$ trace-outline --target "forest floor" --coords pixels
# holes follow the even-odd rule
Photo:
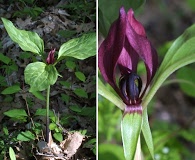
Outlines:
[[[96,149],[96,57],[91,57],[84,60],[77,60],[73,58],[68,58],[57,64],[57,66],[60,76],[55,85],[51,86],[50,103],[50,125],[51,133],[49,145],[45,143],[45,114],[46,100],[40,100],[40,96],[44,99],[46,95],[45,91],[41,92],[37,97],[28,91],[30,86],[24,83],[24,69],[30,63],[38,60],[38,57],[28,52],[23,52],[9,37],[3,25],[2,21],[0,21],[0,53],[9,58],[8,64],[0,60],[0,159],[9,159],[9,149],[11,146],[16,155],[17,159],[26,160],[34,159],[38,160],[45,159],[95,159]],[[31,0],[13,1],[15,2],[0,0],[0,16],[9,19],[17,28],[35,32],[43,39],[45,47],[45,57],[53,47],[58,51],[61,45],[69,40],[80,36],[85,33],[91,32],[95,32],[96,12],[96,2],[92,0],[86,1],[69,1],[63,0],[35,1]],[[19,85],[21,90],[13,94],[2,94],[5,89],[14,85]],[[23,109],[28,116],[17,116],[18,113],[13,113],[10,116],[11,111],[19,111],[19,109]],[[83,74],[82,78],[77,77],[75,72]]]

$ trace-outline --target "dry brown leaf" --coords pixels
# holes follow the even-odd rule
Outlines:
[[[20,19],[22,18],[17,18],[15,23],[16,23],[19,28],[21,29],[25,29],[26,27],[27,26],[32,24],[31,19],[31,17],[28,17],[24,20]]]
[[[73,156],[77,151],[78,149],[81,145],[84,138],[84,134],[83,136],[80,132],[75,132],[71,135],[70,133],[67,139],[61,142],[60,146],[63,148],[64,152],[67,156],[67,158],[69,158]]]

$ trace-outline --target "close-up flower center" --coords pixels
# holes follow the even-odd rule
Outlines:
[[[121,92],[124,97],[126,101],[126,103],[130,104],[134,104],[133,105],[138,103],[142,100],[139,99],[139,97],[142,87],[142,81],[141,79],[137,74],[133,73],[129,73],[129,74],[122,76],[119,81],[119,85]]]

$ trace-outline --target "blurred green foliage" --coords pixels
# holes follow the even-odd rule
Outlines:
[[[152,132],[155,152],[155,156],[156,160],[172,160],[170,159],[179,160],[193,160],[195,153],[190,150],[190,144],[195,142],[195,137],[194,139],[195,132],[195,128],[182,128],[175,123],[171,123],[166,121],[155,120],[150,123]],[[98,110],[99,108],[98,115],[98,126],[99,144],[98,157],[101,159],[124,160],[123,150],[121,140],[120,126],[122,115],[121,111],[109,101],[105,99],[100,96],[98,103],[99,103]],[[152,160],[146,144],[143,137],[141,137],[142,149],[145,160]],[[150,116],[152,116],[154,110],[150,103],[148,110],[149,109]]]
[[[104,37],[106,36],[112,23],[118,18],[119,12],[120,7],[123,6],[125,7],[126,11],[130,8],[133,8],[135,10],[145,3],[145,0],[121,0],[115,1],[115,3],[114,4],[112,0],[106,0],[108,1],[103,0],[99,0],[98,3],[98,12],[99,31]]]
[[[177,71],[176,76],[177,79],[176,79],[178,82],[182,91],[187,95],[190,96],[195,97],[195,74],[193,74],[195,67],[194,69],[194,65],[192,65],[184,67]]]
[[[95,22],[96,18],[96,4],[95,2],[97,1],[91,0],[80,0],[82,1],[74,0],[67,0],[68,3],[60,6],[60,8],[66,9],[70,15],[71,19],[72,19],[77,22],[79,21],[82,22],[86,22],[84,23],[91,21]]]

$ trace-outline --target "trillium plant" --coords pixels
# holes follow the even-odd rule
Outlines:
[[[96,53],[96,33],[89,33],[85,34],[81,37],[72,39],[64,43],[60,48],[57,54],[55,48],[51,49],[51,50],[48,54],[44,52],[44,44],[43,40],[39,37],[37,33],[18,29],[14,26],[12,22],[2,17],[2,20],[6,30],[13,41],[18,44],[23,51],[28,51],[40,57],[41,61],[34,62],[27,65],[24,71],[24,78],[26,83],[30,85],[29,91],[33,93],[41,91],[47,90],[46,107],[46,141],[49,142],[49,102],[50,90],[50,86],[55,84],[59,75],[58,70],[57,72],[56,64],[67,57],[73,57],[77,59],[81,59],[82,60],[95,55]],[[57,59],[56,57],[55,55],[57,55]]]
[[[123,110],[123,114],[121,122],[121,131],[125,160],[141,159],[140,134],[142,132],[152,157],[154,160],[154,150],[151,133],[148,121],[147,106],[150,101],[167,77],[175,71],[180,68],[195,61],[195,48],[193,44],[195,41],[195,27],[194,25],[188,29],[177,39],[175,41],[167,53],[161,65],[159,67],[157,52],[148,39],[143,25],[135,19],[133,10],[130,8],[126,14],[124,7],[121,6],[118,19],[112,23],[107,36],[101,44],[98,53],[98,63],[99,69],[103,78],[114,90],[116,94],[113,93],[107,89],[100,79],[98,82],[98,93],[112,102],[122,110]],[[137,71],[138,64],[141,60],[145,65],[146,74],[145,78],[141,78]]]

